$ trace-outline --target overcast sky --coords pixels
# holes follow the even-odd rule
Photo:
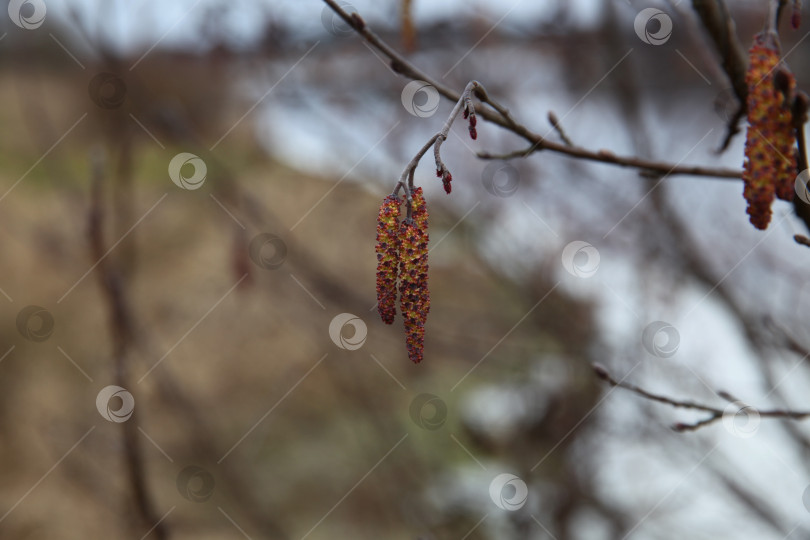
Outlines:
[[[209,9],[222,4],[221,0],[175,0],[168,2],[153,0],[46,0],[48,17],[64,19],[71,8],[77,10],[82,14],[88,28],[100,28],[121,47],[147,48],[159,40],[161,44],[170,46],[194,44],[199,40],[198,31],[202,18]],[[303,32],[315,35],[324,32],[320,15],[326,4],[319,0],[229,0],[227,9],[218,20],[235,42],[252,39],[260,32],[268,14],[277,21],[300,27]],[[506,2],[494,0],[444,0],[440,1],[414,0],[414,17],[418,22],[439,18],[452,18],[454,14],[475,15],[489,19],[494,23],[503,19],[501,25],[525,25],[526,21],[540,20],[550,15],[558,4],[557,0],[510,0]],[[352,0],[351,4],[369,21],[378,24],[388,21],[395,22],[398,16],[399,1]],[[601,11],[599,0],[565,0],[570,6],[575,20],[586,26],[595,20]]]

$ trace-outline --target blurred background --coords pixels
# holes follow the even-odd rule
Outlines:
[[[480,160],[475,153],[518,151],[526,142],[482,120],[474,142],[460,120],[441,149],[455,180],[452,195],[445,195],[429,154],[415,174],[425,188],[430,216],[430,312],[422,365],[408,363],[401,318],[388,327],[376,315],[374,238],[378,206],[415,153],[442,126],[454,103],[432,100],[431,88],[408,94],[405,79],[318,0],[12,1],[0,22],[0,360],[0,537],[14,539],[154,538],[191,539],[431,539],[810,538],[810,431],[802,422],[757,417],[756,410],[810,409],[808,249],[791,241],[805,226],[779,201],[767,232],[749,225],[740,180],[680,176],[649,178],[630,170],[543,152],[505,162]],[[688,2],[354,0],[346,6],[417,66],[459,92],[474,78],[528,127],[557,141],[546,115],[553,110],[575,145],[677,163],[741,169],[744,133],[717,154],[736,103],[715,52]],[[707,415],[654,403],[599,381],[590,365],[596,361],[620,379],[660,394],[725,409],[737,398],[752,408],[692,432],[676,433],[672,424],[697,422]],[[810,88],[808,30],[784,27],[780,39],[801,90]],[[764,24],[766,3],[740,0],[729,5],[744,49]],[[644,42],[633,23],[647,6],[660,9],[672,23],[672,35],[658,45]]]

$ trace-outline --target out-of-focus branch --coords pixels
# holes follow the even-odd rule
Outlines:
[[[716,467],[707,467],[706,469],[731,493],[735,496],[740,503],[753,515],[782,535],[790,535],[789,531],[785,530],[784,521],[773,508],[770,500],[753,490],[746,488],[744,484],[737,479],[737,475],[730,474]],[[797,532],[804,532],[800,530]]]
[[[692,5],[721,58],[721,65],[731,84],[738,101],[737,109],[728,122],[726,135],[719,151],[725,150],[734,136],[740,131],[738,125],[740,121],[745,115],[748,89],[745,79],[747,64],[745,50],[737,38],[735,26],[724,0],[693,0]]]
[[[810,247],[810,238],[807,237],[803,235],[796,234],[793,238],[796,243],[809,247]]]
[[[547,115],[547,119],[552,127],[557,133],[561,140],[568,146],[574,146],[574,144],[565,131],[558,117],[553,111],[549,111]]]
[[[711,424],[723,418],[727,410],[691,401],[675,399],[653,393],[633,384],[615,379],[604,367],[594,363],[593,368],[596,375],[611,386],[626,389],[645,399],[669,405],[673,407],[701,411],[710,414],[707,418],[694,423],[676,423],[671,427],[678,432],[693,431]],[[760,418],[778,418],[794,420],[802,420],[810,417],[810,411],[796,411],[781,409],[768,410],[760,411],[752,408]],[[732,403],[737,401],[727,393],[719,392],[720,396]]]
[[[112,336],[115,377],[116,384],[124,388],[129,388],[129,361],[134,335],[128,299],[121,274],[106,257],[107,250],[103,232],[104,221],[102,182],[104,177],[102,157],[95,155],[92,167],[91,203],[88,215],[88,236],[92,258],[97,264],[97,271],[109,312],[109,323]],[[146,482],[146,473],[143,455],[135,418],[122,423],[123,450],[128,479],[135,505],[144,525],[152,529],[156,538],[160,540],[166,540],[170,537],[166,525],[154,511],[154,504]]]
[[[566,147],[566,154],[572,157],[630,168],[638,168],[646,176],[657,179],[661,176],[685,175],[737,179],[741,178],[741,171],[730,169],[715,168],[698,166],[676,166],[670,163],[649,160],[635,157],[619,156],[607,150],[592,151],[577,146]],[[538,149],[533,146],[520,150],[503,154],[479,153],[478,157],[485,159],[503,160],[527,156]]]
[[[575,158],[640,169],[642,172],[666,175],[688,175],[739,179],[743,173],[739,170],[691,166],[645,160],[640,158],[618,156],[605,150],[593,151],[548,140],[516,121],[507,108],[495,101],[484,91],[475,91],[482,104],[490,105],[491,109],[476,104],[474,109],[476,114],[489,121],[514,133],[529,142],[531,146],[513,157],[524,156],[534,152],[545,150]],[[323,0],[328,6],[373,47],[390,59],[392,69],[408,78],[425,81],[435,87],[439,94],[452,101],[457,102],[461,99],[461,95],[419,69],[402,56],[370,30],[361,16],[356,13],[348,13],[334,0]],[[488,154],[479,155],[479,157],[491,159],[496,158]]]
[[[804,126],[808,120],[808,107],[810,107],[810,101],[805,93],[801,92],[797,92],[793,102],[792,110],[792,114],[797,146],[797,168],[799,173],[808,169],[807,145],[804,133]],[[798,195],[793,198],[794,211],[803,222],[810,232],[810,204],[804,200],[806,198]],[[794,238],[797,242],[810,246],[810,243],[801,241],[796,235]],[[808,193],[808,186],[806,183],[804,194]]]
[[[775,322],[770,316],[764,319],[764,325],[772,332],[783,340],[785,348],[798,355],[804,359],[810,361],[810,349],[809,349],[803,345],[784,328]]]

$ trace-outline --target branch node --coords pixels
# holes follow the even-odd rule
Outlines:
[[[575,146],[564,130],[557,116],[553,111],[549,111],[547,117],[549,122],[558,135],[565,144],[570,147]]]

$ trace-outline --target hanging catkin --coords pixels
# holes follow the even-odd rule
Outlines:
[[[794,180],[797,172],[795,138],[791,114],[791,103],[795,82],[794,77],[780,61],[778,47],[772,34],[764,32],[755,37],[754,44],[749,52],[749,66],[746,76],[748,91],[747,107],[748,111],[748,126],[745,145],[744,182],[744,196],[748,204],[747,212],[753,225],[760,229],[766,229],[771,219],[771,204],[775,197],[785,200],[792,200],[794,193]]]
[[[376,248],[377,264],[377,272],[376,285],[378,310],[383,321],[387,324],[392,324],[395,320],[397,292],[397,278],[399,269],[400,233],[400,225],[399,220],[401,200],[396,196],[390,195],[384,199],[379,211],[377,226]]]
[[[404,220],[400,226],[400,307],[404,320],[408,354],[411,361],[418,363],[422,361],[426,317],[430,307],[430,300],[428,286],[428,217],[426,205],[421,186],[412,192],[412,217]]]

